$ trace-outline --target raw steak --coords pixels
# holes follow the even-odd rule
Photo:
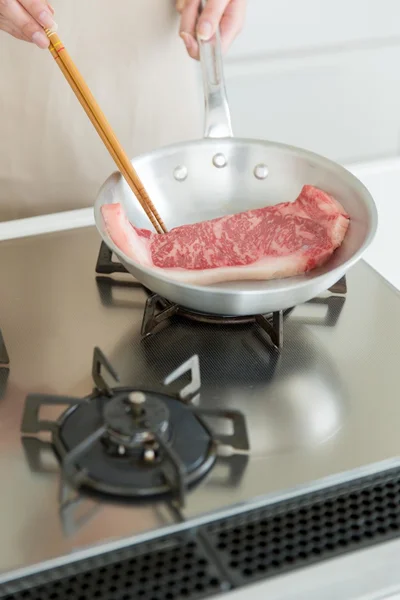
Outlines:
[[[349,224],[349,217],[339,203],[333,197],[312,186],[304,186],[297,200],[215,219],[210,221],[177,227],[162,235],[133,227],[129,222],[120,204],[103,205],[102,214],[107,232],[115,244],[125,256],[142,265],[161,272],[170,279],[193,284],[206,285],[225,281],[244,280],[264,280],[289,277],[302,274],[326,262],[343,241]]]

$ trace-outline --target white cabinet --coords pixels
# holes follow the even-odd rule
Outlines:
[[[337,0],[333,2],[318,0],[249,0],[248,16],[244,30],[227,57],[226,64],[227,83],[235,135],[273,139],[302,146],[344,162],[364,160],[397,155],[400,148],[400,3],[396,0]]]
[[[277,52],[286,53],[300,49],[304,51],[354,44],[358,43],[394,39],[400,35],[400,8],[398,0],[313,0],[248,0],[248,8],[246,24],[243,32],[230,53],[231,57],[242,57]]]

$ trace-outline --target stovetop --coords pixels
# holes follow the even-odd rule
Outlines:
[[[148,335],[143,335],[143,313],[150,294],[124,273],[107,275],[95,273],[100,244],[97,230],[89,228],[5,242],[0,245],[0,326],[11,364],[0,364],[0,478],[3,483],[0,498],[0,579],[10,579],[14,571],[65,556],[72,557],[107,544],[123,544],[125,540],[150,539],[155,531],[164,533],[185,521],[198,522],[334,484],[397,465],[400,446],[398,431],[400,425],[398,347],[400,331],[400,294],[363,262],[347,274],[347,291],[341,288],[283,315],[283,347],[278,351],[260,322],[219,324],[184,318],[174,313]],[[201,385],[195,404],[199,410],[241,413],[246,423],[249,449],[221,457],[179,504],[160,498],[139,503],[134,500],[72,493],[67,499],[60,494],[60,463],[53,451],[21,438],[20,430],[26,398],[33,395],[68,396],[86,399],[93,391],[92,369],[94,348],[98,348],[118,374],[120,387],[127,390],[151,390],[152,394],[178,396],[187,379],[165,382],[169,375],[197,356]],[[224,419],[211,425],[223,439],[232,434],[232,425]],[[60,408],[53,406],[40,417],[53,420],[60,416]]]

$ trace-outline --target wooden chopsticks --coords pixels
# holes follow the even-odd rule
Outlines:
[[[50,41],[49,50],[95,128],[123,176],[143,208],[158,234],[167,231],[166,227],[146,191],[138,175],[134,169],[129,159],[115,135],[105,116],[98,105],[89,88],[56,33],[48,29],[44,30]]]

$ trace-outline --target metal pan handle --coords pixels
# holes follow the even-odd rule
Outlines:
[[[205,102],[205,119],[204,138],[218,138],[233,137],[230,112],[226,90],[223,68],[222,52],[219,28],[216,34],[210,41],[204,41],[198,40],[199,45],[200,61],[202,70]],[[199,12],[203,10],[206,4],[207,0],[202,0]]]

